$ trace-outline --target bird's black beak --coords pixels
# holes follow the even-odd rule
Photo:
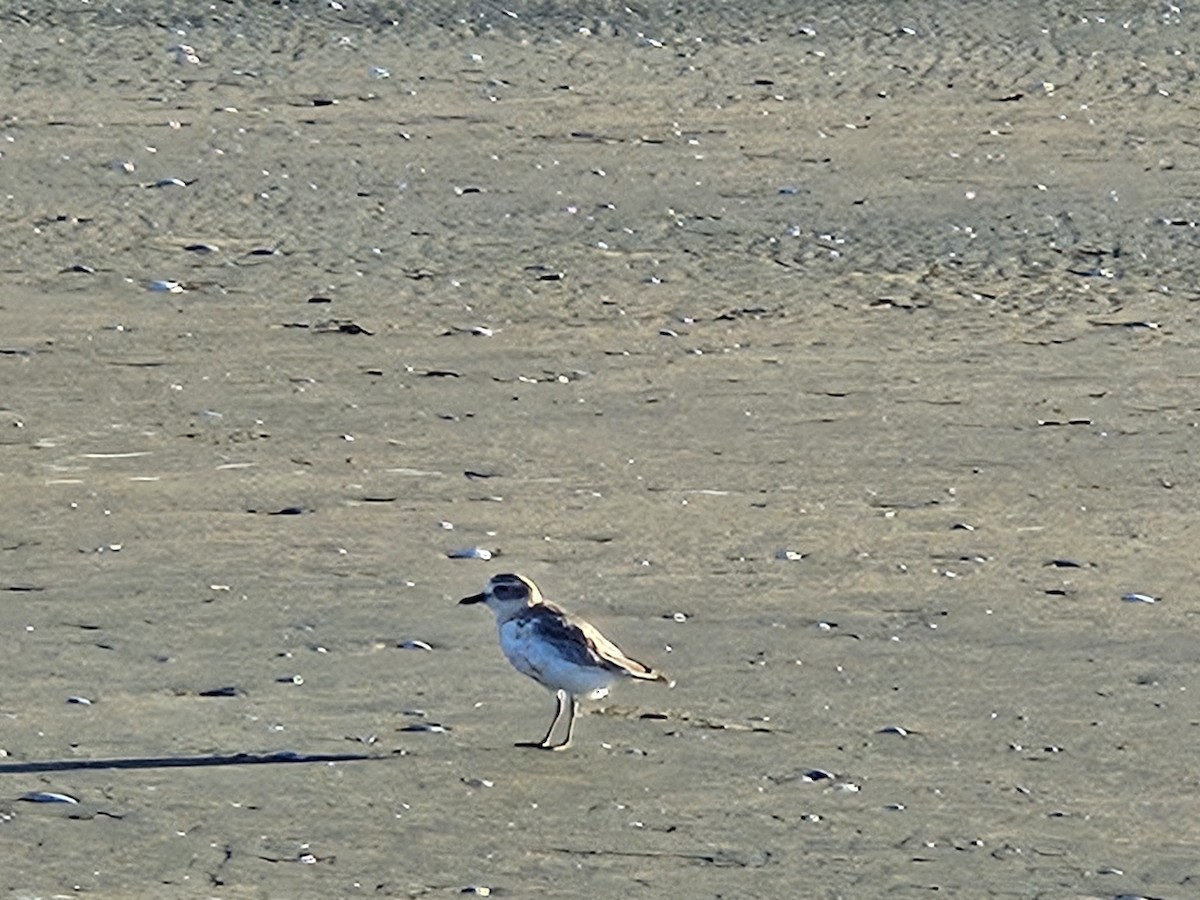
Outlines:
[[[486,593],[479,593],[477,594],[462,598],[459,602],[459,605],[463,605],[480,603],[486,601],[487,597]]]

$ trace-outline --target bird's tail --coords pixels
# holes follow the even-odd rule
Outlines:
[[[662,682],[670,684],[672,680],[662,672],[631,660],[630,662],[635,663],[638,668],[630,666],[626,669],[632,677],[639,680]]]

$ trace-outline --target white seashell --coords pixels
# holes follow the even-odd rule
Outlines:
[[[19,799],[24,801],[38,803],[55,803],[78,804],[79,800],[69,795],[61,793],[49,791],[34,791],[22,795]]]
[[[788,561],[799,561],[805,558],[805,554],[785,548],[781,548],[776,552],[775,557],[776,559]]]
[[[195,50],[192,46],[184,44],[177,44],[168,48],[168,53],[170,53],[177,64],[199,64],[200,60]]]
[[[399,649],[432,651],[432,646],[426,642],[414,639],[410,639],[403,642],[398,645]]]
[[[471,547],[446,552],[447,557],[453,559],[472,559],[489,560],[494,557],[492,551],[478,547]]]
[[[153,280],[149,282],[149,289],[154,292],[181,293],[184,291],[183,285],[178,281],[166,280]]]
[[[1146,594],[1138,593],[1127,593],[1120,598],[1125,602],[1151,604],[1161,602],[1161,598],[1154,597]]]

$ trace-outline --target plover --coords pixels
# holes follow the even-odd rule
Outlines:
[[[564,750],[570,745],[580,697],[600,699],[606,696],[615,682],[621,678],[668,682],[666,675],[630,658],[589,623],[573,616],[557,605],[546,600],[532,580],[520,575],[507,573],[492,576],[483,592],[460,599],[460,604],[485,603],[495,614],[502,648],[510,663],[519,671],[556,693],[557,709],[546,735],[539,742],[521,742],[516,745],[551,750]],[[569,707],[566,737],[558,744],[550,743],[556,726]]]

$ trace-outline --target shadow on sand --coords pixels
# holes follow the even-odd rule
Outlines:
[[[142,757],[99,759],[78,759],[0,763],[0,775],[85,770],[181,768],[310,763],[350,762],[387,759],[389,757],[360,754],[304,754],[293,751],[276,751],[262,754],[247,753],[169,757]]]

